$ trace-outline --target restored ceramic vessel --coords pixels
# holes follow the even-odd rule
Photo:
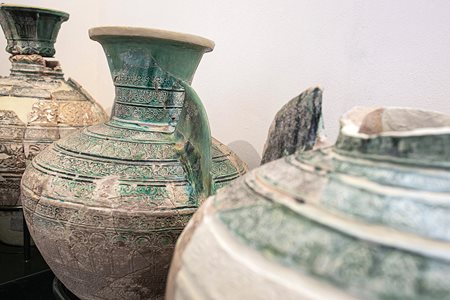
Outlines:
[[[53,10],[1,4],[0,9],[0,22],[7,40],[7,52],[11,53],[10,60],[12,64],[11,72],[8,77],[0,77],[0,208],[20,207],[20,181],[27,163],[40,151],[56,140],[67,135],[84,126],[106,121],[107,115],[103,110],[81,86],[71,79],[65,80],[59,62],[53,58],[55,51],[54,45],[59,30],[62,23],[68,20],[69,14]],[[8,212],[2,211],[0,217],[0,241],[12,244],[20,244],[22,240],[22,212]]]
[[[101,43],[106,54],[115,88],[116,95],[111,120],[105,124],[90,127],[55,143],[36,157],[26,171],[22,183],[22,198],[26,220],[36,244],[51,268],[64,285],[82,299],[150,299],[163,297],[168,270],[176,240],[194,212],[203,200],[217,189],[245,172],[245,166],[228,148],[211,138],[207,116],[200,100],[190,85],[195,71],[204,53],[213,50],[213,41],[195,36],[151,29],[120,27],[101,27],[90,30],[90,38]]]
[[[335,146],[296,154],[266,164],[223,189],[206,201],[187,226],[178,241],[169,277],[166,299],[423,299],[450,299],[450,152],[450,115],[411,109],[387,108],[355,108],[342,118],[340,135]]]

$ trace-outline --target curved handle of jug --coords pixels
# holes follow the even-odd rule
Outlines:
[[[211,193],[212,189],[212,181],[211,170],[212,166],[211,145],[211,136],[208,118],[204,107],[199,97],[192,87],[186,82],[180,81],[185,90],[185,95],[184,106],[182,111],[176,128],[176,132],[185,143],[183,145],[184,149],[180,149],[182,154],[182,160],[187,166],[189,176],[195,192],[200,199],[208,197]]]

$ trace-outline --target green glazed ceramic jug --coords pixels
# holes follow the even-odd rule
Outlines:
[[[62,23],[68,20],[68,13],[48,9],[2,4],[0,8],[0,22],[7,41],[6,51],[11,54],[10,59],[12,65],[9,77],[0,77],[0,241],[10,244],[22,245],[22,228],[23,220],[20,199],[20,181],[26,166],[36,154],[53,142],[85,126],[105,122],[108,118],[104,111],[81,86],[72,79],[65,80],[60,64],[54,57],[55,51],[54,45]]]
[[[391,108],[359,108],[352,110],[342,118],[340,134],[334,146],[306,152],[300,152],[266,164],[254,170],[208,199],[194,216],[178,240],[170,272],[166,299],[398,299],[450,299],[450,135],[450,115],[413,109]]]
[[[152,29],[121,27],[102,27],[89,30],[90,38],[102,44],[110,68],[116,95],[111,119],[105,124],[90,127],[59,141],[38,155],[27,169],[22,182],[22,198],[26,220],[33,238],[46,261],[63,284],[81,299],[153,299],[163,297],[169,265],[176,240],[187,222],[203,200],[217,189],[245,172],[246,167],[228,148],[211,138],[207,116],[200,100],[190,85],[195,71],[204,53],[211,51],[214,45],[212,41],[196,36]]]

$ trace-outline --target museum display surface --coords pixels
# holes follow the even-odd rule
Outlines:
[[[104,111],[80,85],[70,78],[66,81],[58,60],[54,59],[55,50],[54,46],[61,24],[69,19],[68,13],[48,9],[2,4],[0,8],[0,22],[7,41],[6,51],[10,53],[11,68],[9,76],[0,78],[0,241],[9,244],[22,245],[22,216],[20,198],[20,181],[26,166],[36,154],[53,142],[85,126],[105,122],[108,118]]]
[[[125,27],[97,27],[89,31],[90,38],[101,43],[106,54],[116,93],[111,119],[107,123],[88,127],[56,142],[36,156],[25,172],[22,182],[22,200],[25,216],[31,235],[46,261],[59,280],[80,299],[151,299],[163,297],[168,270],[177,238],[199,205],[219,188],[246,172],[246,166],[231,150],[211,137],[207,116],[200,99],[190,85],[202,55],[215,47],[212,41],[196,36],[160,30]]]
[[[178,240],[170,271],[166,295],[168,299],[281,299],[343,299],[450,299],[450,230],[450,115],[417,109],[356,107],[342,117],[340,134],[334,146],[294,154],[265,164],[224,188],[207,200],[195,214]]]

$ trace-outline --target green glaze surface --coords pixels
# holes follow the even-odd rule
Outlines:
[[[143,29],[117,28],[104,32],[98,28],[90,31],[91,38],[101,43],[105,51],[116,93],[111,119],[105,124],[89,127],[55,143],[35,159],[27,169],[22,184],[22,197],[26,218],[35,241],[49,265],[61,281],[81,299],[154,299],[163,295],[169,264],[177,237],[201,202],[216,190],[244,173],[246,168],[236,155],[219,142],[211,138],[208,120],[202,103],[190,84],[203,54],[210,49],[201,45],[173,39],[147,36],[155,31]],[[63,254],[56,245],[65,249]]]
[[[64,12],[40,8],[2,4],[0,7],[0,23],[4,31],[7,42],[6,51],[14,55],[20,54],[27,55],[37,54],[46,57],[52,57],[55,53],[54,44],[56,40],[61,24],[69,19],[69,14]]]
[[[345,122],[335,146],[293,155],[267,164],[251,172],[209,199],[200,215],[196,215],[179,240],[168,290],[172,299],[187,299],[186,295],[202,295],[204,299],[212,297],[225,286],[234,286],[239,292],[223,295],[224,300],[248,293],[259,299],[272,299],[270,295],[260,297],[257,290],[246,290],[249,286],[274,284],[273,293],[285,292],[286,298],[303,299],[322,299],[321,293],[326,290],[344,292],[339,299],[450,299],[450,230],[450,170],[447,166],[450,143],[450,116],[430,112],[441,120],[441,126],[434,125],[427,128],[408,124],[421,121],[408,117],[417,114],[415,110],[387,109],[382,114],[394,116],[399,128],[409,127],[413,129],[384,131],[369,135],[357,130],[364,125],[363,121],[347,126]],[[197,290],[197,283],[207,279],[195,266],[199,264],[214,267],[216,262],[202,257],[200,242],[206,253],[235,247],[241,250],[229,256],[223,255],[222,265],[252,265],[231,276],[224,275],[220,280],[211,279],[203,291]],[[272,278],[279,278],[281,283],[291,282],[295,286],[303,286],[303,292],[293,292]],[[322,285],[319,290],[292,275],[285,274],[297,274]],[[240,286],[236,283],[236,277],[245,278],[247,284]],[[363,115],[356,109],[351,117]]]
[[[183,148],[176,151],[180,161],[184,163],[193,189],[197,196],[206,197],[210,195],[212,190],[211,165],[211,136],[206,112],[201,101],[195,92],[190,86],[193,76],[204,53],[210,49],[203,47],[171,40],[143,37],[94,35],[93,39],[101,43],[105,52],[118,97],[114,104],[112,119],[118,121],[122,128],[139,128],[146,131],[163,133],[166,144],[182,144]]]
[[[316,278],[327,282],[362,298],[373,299],[449,299],[450,287],[446,280],[450,270],[450,257],[429,254],[416,249],[402,248],[394,244],[387,245],[377,241],[377,236],[361,238],[346,228],[333,228],[333,223],[316,220],[314,216],[302,214],[301,205],[294,209],[288,205],[277,199],[277,195],[265,190],[262,186],[273,185],[278,189],[286,190],[285,184],[271,181],[264,173],[289,168],[296,164],[303,169],[291,170],[293,174],[306,171],[309,166],[316,168],[316,172],[325,171],[315,164],[303,162],[316,158],[311,153],[306,157],[300,155],[277,162],[278,166],[263,167],[254,173],[255,178],[251,181],[252,173],[246,179],[246,183],[235,184],[214,199],[220,220],[236,238],[268,259],[281,264],[298,272],[305,272]],[[406,197],[390,197],[372,190],[336,181],[336,177],[344,176],[340,173],[326,176],[327,183],[318,206],[329,213],[326,218],[334,217],[332,213],[341,213],[354,222],[356,227],[358,222],[388,226],[392,228],[435,238],[448,238],[448,202],[441,207],[414,202],[426,199]],[[295,192],[296,201],[308,201],[301,191],[310,185],[306,182],[301,185],[300,189],[291,187],[289,192]],[[287,182],[294,181],[295,177],[283,176]],[[380,233],[389,235],[389,229],[385,229]],[[317,182],[321,180],[320,178],[310,179]],[[324,152],[332,156],[329,149]],[[315,154],[324,157],[321,152]],[[443,249],[449,250],[448,244]],[[372,170],[372,174],[378,170]]]

